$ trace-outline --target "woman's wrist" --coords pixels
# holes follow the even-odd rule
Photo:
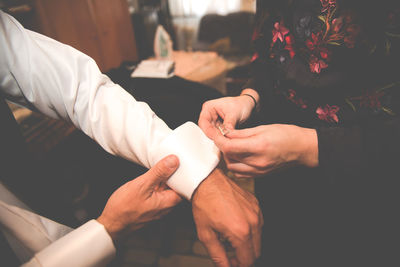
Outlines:
[[[318,167],[319,163],[318,150],[318,138],[317,133],[315,129],[303,128],[299,127],[301,131],[301,137],[299,141],[300,147],[301,147],[299,151],[299,162],[303,165],[311,168]]]
[[[253,108],[252,109],[258,108],[259,104],[259,95],[256,90],[249,88],[247,88],[243,90],[242,91],[240,95],[240,96],[249,99],[246,101],[251,102]]]

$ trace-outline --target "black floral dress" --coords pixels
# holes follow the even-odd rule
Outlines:
[[[319,167],[315,169],[297,167],[256,179],[256,193],[263,209],[265,224],[263,235],[263,254],[258,266],[400,266],[400,229],[397,213],[399,209],[400,171],[397,167],[400,162],[400,63],[400,16],[399,1],[282,0],[274,6],[267,1],[258,1],[258,16],[259,24],[254,34],[255,53],[253,59],[253,77],[245,87],[257,90],[261,98],[260,110],[257,115],[257,124],[286,123],[317,129],[319,146]]]

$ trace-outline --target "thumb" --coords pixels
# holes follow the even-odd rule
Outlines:
[[[167,189],[160,192],[159,193],[161,201],[160,200],[160,205],[162,205],[162,208],[166,208],[165,209],[174,207],[175,206],[180,202],[182,201],[182,199],[177,193],[170,189]]]
[[[165,183],[172,175],[177,169],[179,165],[179,160],[177,156],[173,155],[169,155],[158,162],[148,171],[143,175],[145,180],[146,180],[149,187],[153,187],[161,183]]]

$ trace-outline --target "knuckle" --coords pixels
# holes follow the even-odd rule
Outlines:
[[[265,159],[263,159],[256,161],[255,160],[254,166],[259,169],[262,169],[270,165],[270,164],[269,160],[264,158]]]
[[[265,163],[264,160],[260,160],[262,159],[254,161],[251,165],[252,165],[256,168],[258,169],[263,167],[264,163]]]
[[[244,222],[240,222],[242,223],[237,223],[232,226],[232,229],[231,229],[237,238],[242,241],[246,241],[250,239],[251,233],[251,229],[249,224]]]
[[[208,233],[204,232],[198,232],[198,239],[204,244],[209,243],[211,241],[211,237]]]
[[[208,102],[203,103],[202,108],[204,110],[208,110],[206,109],[210,108],[211,104],[210,101],[206,101]]]

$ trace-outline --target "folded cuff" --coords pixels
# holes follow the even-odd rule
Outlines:
[[[212,140],[207,137],[197,125],[191,122],[187,122],[177,128],[166,137],[152,154],[155,155],[152,161],[152,166],[165,157],[172,154],[176,155],[180,161],[180,165],[178,169],[170,178],[167,182],[168,186],[187,199],[190,200],[194,191],[199,185],[211,172],[218,164],[220,159],[220,152]]]

